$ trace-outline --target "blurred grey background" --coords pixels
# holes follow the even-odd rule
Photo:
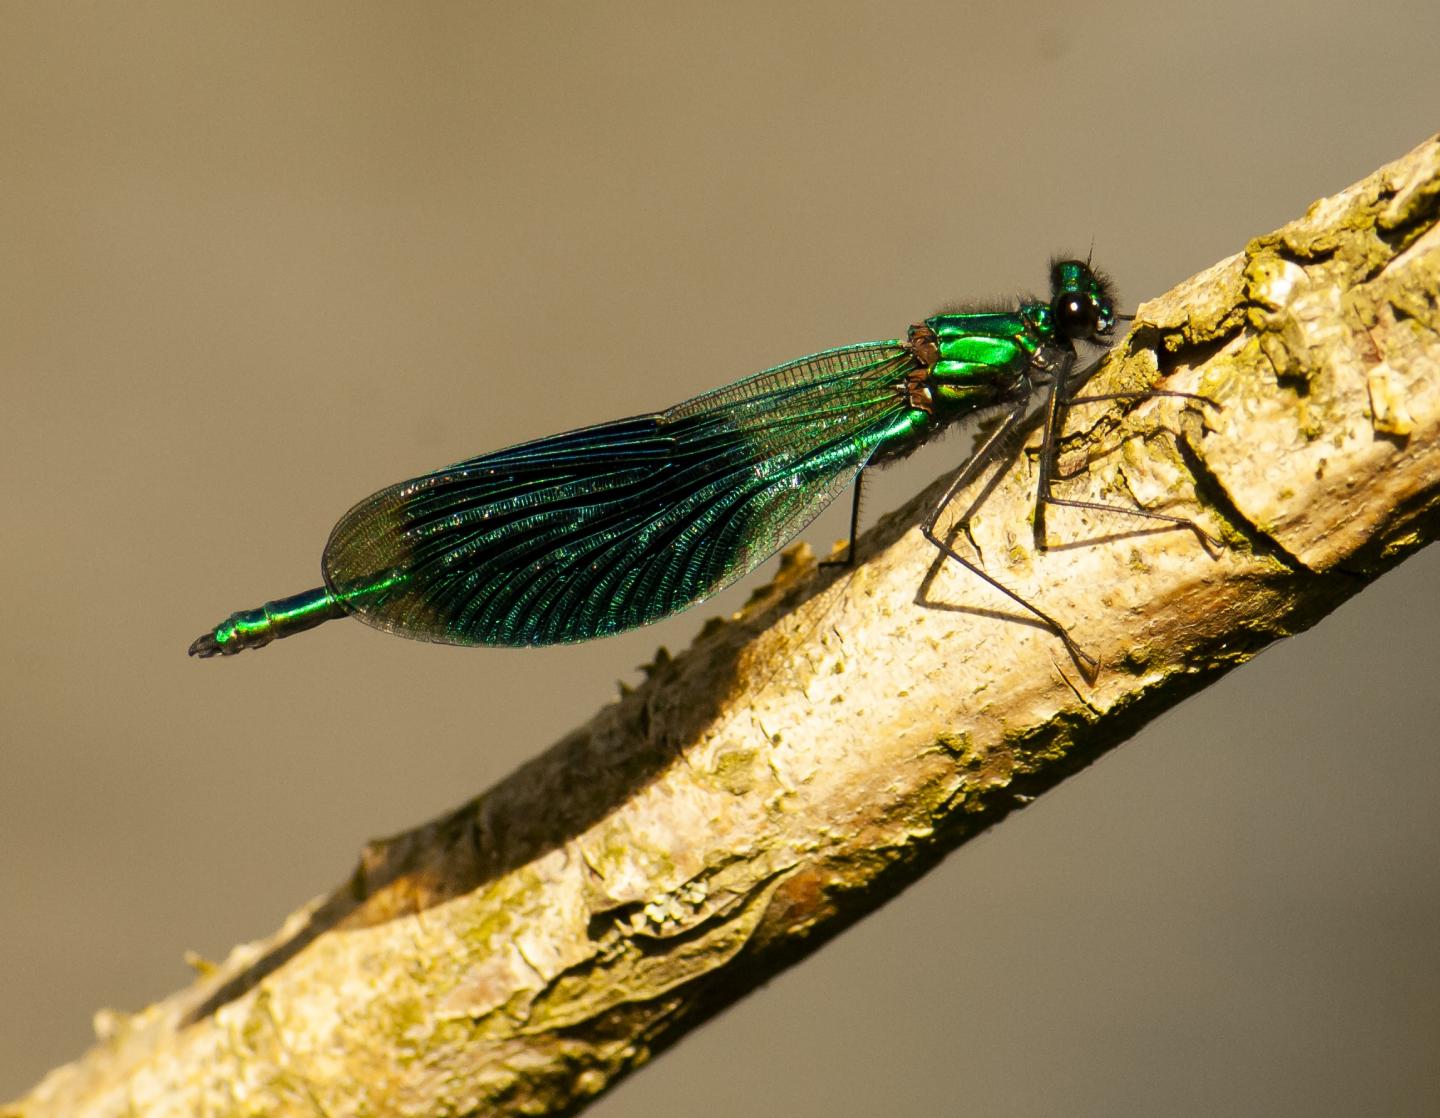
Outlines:
[[[355,500],[383,484],[530,436],[646,410],[816,349],[895,334],[946,301],[1043,288],[1048,254],[1094,250],[1132,307],[1410,149],[1440,125],[1440,9],[1433,1],[1301,4],[1021,4],[25,4],[0,5],[0,474],[4,480],[0,630],[0,1099],[86,1047],[95,1008],[135,1009],[187,982],[184,950],[217,957],[344,878],[365,839],[411,827],[486,787],[606,703],[660,642],[675,649],[753,586],[650,630],[584,647],[528,652],[446,650],[343,624],[232,662],[188,661],[187,642],[231,610],[313,586],[329,525]],[[1418,556],[1309,633],[1270,651],[955,857],[895,902],[668,1053],[592,1110],[601,1115],[1440,1115],[1439,553]],[[955,441],[884,477],[868,504],[872,519],[954,463]],[[820,548],[845,531],[835,509],[806,534]]]

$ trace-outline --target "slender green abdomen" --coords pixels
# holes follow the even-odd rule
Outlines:
[[[260,648],[274,641],[314,628],[327,621],[346,616],[352,608],[348,603],[381,593],[404,581],[404,576],[391,571],[367,584],[351,588],[337,594],[325,586],[269,602],[255,609],[238,611],[193,642],[188,650],[190,655],[202,658],[218,655],[231,655],[247,649]]]

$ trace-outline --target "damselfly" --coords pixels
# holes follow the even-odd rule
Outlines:
[[[458,645],[533,646],[588,640],[644,626],[694,605],[749,572],[787,543],[849,484],[856,484],[849,553],[853,560],[860,487],[865,469],[905,456],[945,428],[985,410],[999,415],[921,530],[937,548],[1017,603],[1061,638],[1075,658],[1093,665],[1059,622],[960,554],[935,531],[940,510],[1004,450],[1008,438],[1048,400],[1038,469],[1037,522],[1046,503],[1112,510],[1112,506],[1060,499],[1051,492],[1062,412],[1093,367],[1076,370],[1076,342],[1107,345],[1117,322],[1110,284],[1085,261],[1053,262],[1049,301],[1022,301],[1014,310],[941,312],[911,327],[906,339],[854,344],[801,358],[660,411],[530,441],[390,486],[359,502],[333,528],[322,559],[324,586],[232,615],[191,644],[189,653],[200,658],[258,647],[346,615],[401,636]],[[1140,509],[1115,507],[1116,511],[1188,528],[1209,539],[1192,521]]]

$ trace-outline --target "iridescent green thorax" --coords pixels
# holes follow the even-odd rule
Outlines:
[[[1013,312],[949,313],[932,316],[912,332],[911,341],[928,366],[926,381],[939,419],[958,418],[969,410],[990,404],[1014,388],[1030,360],[1047,336],[1035,326],[1034,315],[1037,309],[1049,312],[1043,305],[1027,304]]]
[[[1014,343],[1033,353],[1049,331],[1048,325],[1041,327],[1035,320],[1037,316],[1049,317],[1049,308],[1043,304],[1026,304],[1014,312],[954,313],[935,315],[924,322],[934,332],[941,358],[946,360],[993,361],[1010,352],[1010,347],[999,343]]]
[[[1115,325],[1114,310],[1108,283],[1083,261],[1061,260],[1051,264],[1052,301],[1025,300],[1013,311],[953,312],[934,315],[912,331],[911,344],[928,368],[928,383],[937,406],[952,413],[996,401],[1020,389],[1028,370],[1047,365],[1040,352],[1047,348],[1057,354],[1072,353],[1074,339],[1101,341]]]

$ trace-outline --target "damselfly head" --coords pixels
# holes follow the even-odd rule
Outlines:
[[[1091,267],[1087,262],[1068,259],[1053,261],[1051,271],[1051,310],[1056,334],[1067,340],[1104,341],[1116,324],[1113,293],[1109,279]]]

